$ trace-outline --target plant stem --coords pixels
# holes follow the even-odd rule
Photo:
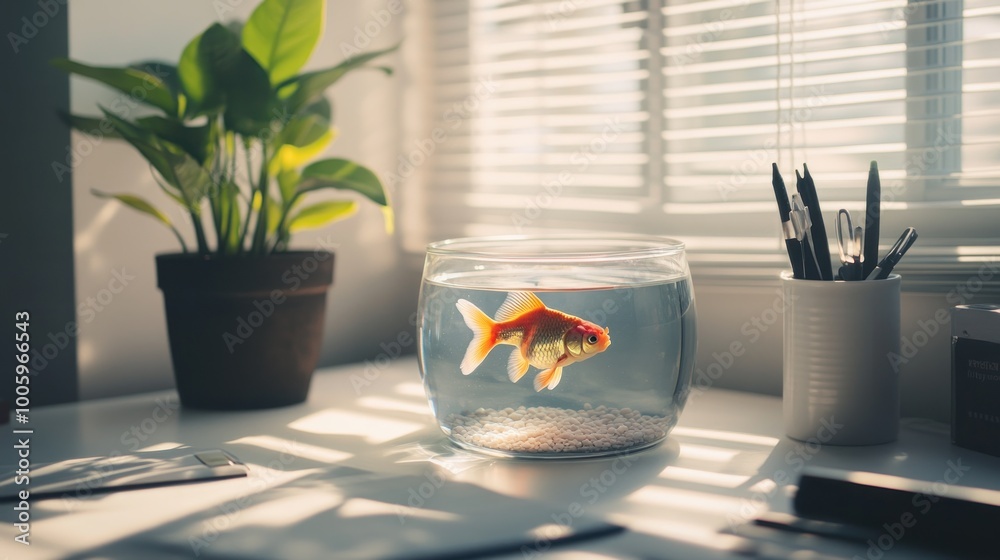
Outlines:
[[[252,166],[252,158],[248,143],[244,143],[244,151],[246,162],[246,171],[250,188],[250,192],[248,196],[246,217],[242,225],[242,231],[239,237],[239,244],[238,253],[241,255],[245,248],[245,243],[253,213],[253,201],[256,190],[253,179]],[[235,141],[234,143],[234,155],[237,148]],[[234,174],[235,172],[235,155],[234,157]]]
[[[216,236],[217,246],[216,252],[220,257],[223,253],[223,248],[221,226],[221,205],[216,203],[216,196],[209,196],[209,201],[211,216],[211,222]],[[219,189],[218,185],[213,185],[212,188]]]
[[[208,246],[201,218],[200,212],[193,209],[189,209],[194,226],[198,245],[198,251],[200,255],[208,255]]]
[[[226,249],[224,240],[225,238],[225,227],[222,223],[225,217],[223,214],[223,194],[222,187],[225,183],[225,165],[226,159],[223,144],[223,150],[217,148],[213,156],[213,161],[210,175],[213,181],[211,188],[214,189],[214,193],[210,193],[209,199],[217,245],[216,252],[218,256],[224,256]]]
[[[259,209],[252,247],[252,252],[261,255],[266,254],[267,250],[266,244],[267,238],[269,203],[270,202],[268,190],[269,184],[268,172],[267,143],[261,142],[262,149],[258,187],[261,194],[261,204]]]
[[[171,225],[170,224],[170,228],[180,243],[184,253],[188,253],[189,250],[183,238],[175,226]]]
[[[277,238],[273,247],[276,251],[284,236],[283,231],[287,218],[291,211],[294,205],[300,197],[302,193],[300,192],[295,192],[283,207],[276,231]]]

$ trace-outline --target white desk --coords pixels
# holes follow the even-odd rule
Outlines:
[[[41,500],[32,504],[31,548],[13,543],[12,508],[6,503],[0,511],[0,558],[56,558],[86,551],[254,492],[331,466],[347,466],[383,473],[415,474],[438,473],[447,479],[471,482],[502,494],[538,499],[564,510],[576,501],[586,511],[628,527],[625,533],[550,549],[545,558],[730,558],[724,550],[745,545],[742,538],[717,533],[719,529],[751,518],[767,509],[790,512],[791,485],[775,483],[774,478],[794,481],[804,465],[880,472],[932,481],[942,479],[950,461],[971,467],[961,480],[962,485],[1000,489],[1000,460],[949,445],[946,425],[905,420],[900,440],[894,444],[859,448],[809,448],[782,437],[780,399],[720,390],[693,396],[667,443],[631,457],[629,466],[611,459],[567,461],[514,461],[477,456],[451,447],[433,423],[420,383],[415,358],[399,358],[358,394],[351,381],[364,367],[348,366],[317,371],[309,400],[301,406],[230,414],[177,409],[176,393],[164,392],[32,410],[31,462],[37,464],[69,458],[184,446],[227,449],[252,466],[251,477],[125,492],[72,500]],[[4,426],[0,465],[14,463],[12,426]],[[294,512],[275,512],[280,522],[295,523]]]

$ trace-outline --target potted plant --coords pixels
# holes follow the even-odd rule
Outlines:
[[[391,215],[383,186],[373,171],[345,159],[314,160],[333,139],[331,105],[323,93],[345,75],[397,47],[356,55],[329,69],[299,72],[322,35],[326,0],[264,0],[244,24],[213,24],[186,45],[176,65],[153,63],[122,67],[97,67],[66,59],[52,60],[54,66],[105,84],[156,110],[156,114],[128,119],[102,107],[103,117],[66,116],[73,127],[89,134],[118,138],[134,146],[150,165],[159,188],[189,215],[195,242],[189,244],[171,219],[143,197],[94,191],[97,196],[113,198],[167,226],[177,238],[183,252],[156,256],[158,284],[163,292],[175,378],[182,404],[195,408],[246,409],[287,405],[304,401],[319,356],[327,290],[332,281],[334,256],[326,251],[289,251],[289,235],[299,230],[323,226],[354,213],[358,204],[350,198],[304,203],[311,194],[328,189],[352,191],[383,207],[390,228]]]

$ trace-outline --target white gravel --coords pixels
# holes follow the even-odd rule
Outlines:
[[[667,417],[646,415],[628,408],[609,408],[603,405],[595,407],[585,403],[583,411],[552,407],[529,407],[507,408],[500,410],[480,408],[471,413],[453,414],[445,419],[453,438],[465,444],[508,452],[549,454],[556,453],[579,454],[605,452],[649,445],[663,438],[669,426]]]

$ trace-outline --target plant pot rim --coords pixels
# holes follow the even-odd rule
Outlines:
[[[327,290],[333,281],[335,254],[324,250],[293,251],[257,256],[234,256],[200,255],[196,253],[168,253],[155,255],[157,286],[166,294],[190,295],[195,294],[265,294],[277,290],[288,296],[303,295]]]
[[[315,250],[295,250],[272,253],[264,255],[251,255],[247,254],[233,255],[219,255],[214,253],[210,253],[202,255],[196,252],[176,252],[158,253],[154,255],[156,261],[185,260],[189,261],[193,260],[210,262],[239,261],[261,261],[286,257],[296,257],[308,255],[318,256],[321,255],[328,255],[333,256],[336,252],[323,249],[317,249]]]

